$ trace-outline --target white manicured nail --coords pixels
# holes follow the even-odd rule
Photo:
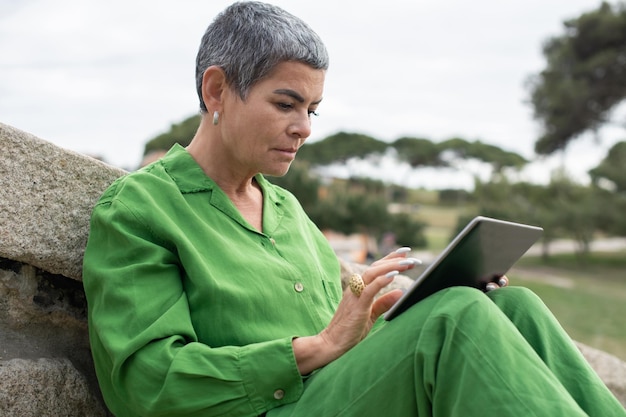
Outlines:
[[[407,253],[411,251],[411,248],[409,247],[402,247],[398,249],[394,252],[400,254]]]
[[[399,274],[399,271],[396,270],[388,272],[385,276],[386,278],[390,279],[394,277]]]
[[[422,263],[421,260],[414,258],[408,258],[398,262],[398,264],[402,266],[409,265],[418,265]]]

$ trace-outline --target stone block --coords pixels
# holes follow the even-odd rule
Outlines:
[[[59,416],[76,417],[102,417],[107,416],[107,412],[100,403],[90,392],[86,380],[76,369],[68,359],[59,358],[57,359],[39,359],[35,360],[15,359],[0,362],[0,415],[5,416],[36,417],[55,417]]]
[[[114,179],[124,174],[123,170],[115,168],[89,157],[63,149],[27,133],[0,123],[0,257],[19,261],[52,273],[79,280],[81,276],[83,251],[86,243],[91,209],[101,194]]]

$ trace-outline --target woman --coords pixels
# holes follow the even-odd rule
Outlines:
[[[352,288],[342,294],[336,255],[290,193],[266,181],[263,175],[283,176],[312,129],[310,119],[321,102],[328,60],[324,44],[304,22],[274,6],[252,2],[234,4],[221,13],[205,32],[198,55],[196,72],[202,122],[187,150],[176,145],[164,158],[113,183],[94,209],[84,264],[84,282],[89,308],[90,339],[98,378],[106,403],[116,416],[180,415],[207,416],[313,416],[543,415],[547,416],[624,415],[623,411],[540,301],[524,289],[506,288],[490,292],[488,296],[474,289],[454,288],[432,295],[387,324],[377,320],[402,294],[394,290],[377,299],[373,297],[397,275],[416,264],[401,249],[372,264]]]

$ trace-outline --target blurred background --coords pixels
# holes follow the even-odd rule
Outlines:
[[[415,255],[429,262],[472,217],[478,214],[542,226],[546,230],[542,241],[528,252],[509,274],[514,284],[525,285],[538,292],[575,339],[626,359],[626,175],[626,3],[585,0],[515,1],[478,0],[474,2],[389,0],[383,3],[364,0],[302,2],[270,0],[307,21],[325,41],[332,57],[319,117],[313,119],[313,133],[286,177],[270,179],[296,193],[306,211],[326,234],[341,258],[365,263],[399,246],[412,246]],[[206,25],[231,1],[156,1],[0,0],[0,121],[67,148],[131,171],[160,157],[174,143],[188,144],[199,122],[194,75],[195,53]]]

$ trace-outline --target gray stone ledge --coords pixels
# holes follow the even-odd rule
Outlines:
[[[89,157],[63,149],[27,133],[0,123],[0,257],[20,261],[52,273],[79,280],[81,276],[83,250],[86,243],[90,213],[93,206],[101,194],[114,179],[124,174],[123,170],[115,168]]]

